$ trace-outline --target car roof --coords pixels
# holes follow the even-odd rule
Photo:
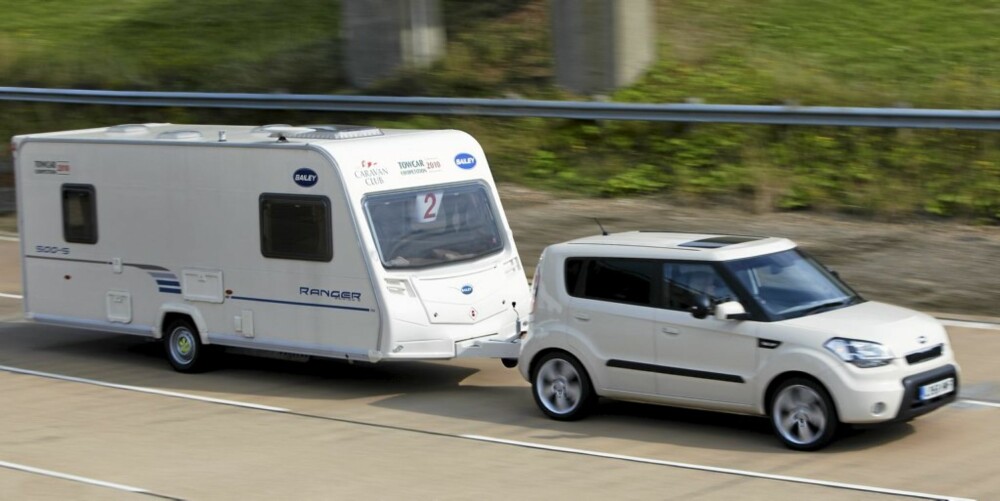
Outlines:
[[[560,254],[595,257],[599,256],[710,261],[725,261],[763,255],[795,248],[797,244],[785,238],[711,233],[693,233],[658,231],[633,231],[627,232],[590,236],[550,246],[549,249]]]

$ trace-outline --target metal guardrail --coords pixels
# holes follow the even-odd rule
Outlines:
[[[743,105],[682,104],[657,104],[605,102],[544,101],[537,100],[331,95],[117,91],[0,87],[0,100],[13,101],[125,106],[266,109],[345,112],[555,118],[590,120],[616,120],[793,125],[1000,130],[1000,110],[968,110],[889,108],[855,108]]]

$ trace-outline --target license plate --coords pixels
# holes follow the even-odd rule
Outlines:
[[[919,400],[928,400],[954,391],[955,387],[954,378],[949,378],[922,386],[919,389]]]

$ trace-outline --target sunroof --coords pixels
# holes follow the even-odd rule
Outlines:
[[[743,236],[722,236],[718,237],[714,237],[687,242],[677,246],[682,247],[708,249],[712,249],[724,247],[730,245],[753,241],[762,239],[761,237]]]

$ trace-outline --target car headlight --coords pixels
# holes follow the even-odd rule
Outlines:
[[[845,362],[850,363],[860,368],[870,368],[883,366],[888,364],[892,361],[893,356],[890,350],[881,344],[873,342],[842,338],[834,338],[827,341],[824,346]]]

